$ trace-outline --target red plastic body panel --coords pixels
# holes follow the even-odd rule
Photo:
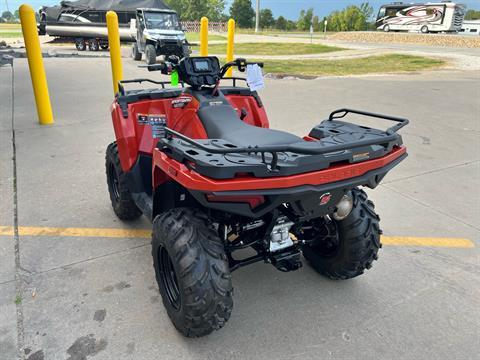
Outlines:
[[[369,171],[383,167],[387,165],[401,156],[406,153],[406,147],[402,146],[394,149],[391,153],[383,157],[366,161],[359,163],[338,165],[319,171],[294,175],[290,176],[266,178],[244,177],[225,180],[212,179],[201,175],[194,171],[189,169],[184,165],[170,158],[164,153],[157,149],[154,150],[154,163],[170,177],[187,189],[205,192],[237,191],[248,190],[273,189],[280,189],[294,187],[304,185],[319,185],[348,179],[363,175]]]
[[[206,139],[207,135],[203,126],[197,115],[198,101],[189,94],[182,94],[181,97],[188,97],[192,100],[183,108],[176,108],[172,107],[172,101],[179,98],[173,98],[139,101],[128,105],[128,117],[124,118],[119,104],[115,101],[111,107],[112,120],[118,147],[121,165],[124,171],[129,171],[137,160],[139,153],[151,155],[158,141],[152,137],[151,126],[139,124],[137,120],[138,114],[155,115],[165,115],[168,127],[194,139]],[[247,113],[244,121],[249,124],[260,127],[268,128],[269,124],[265,109],[259,106],[253,96],[227,95],[227,99],[240,116],[241,110],[245,109]],[[153,186],[156,187],[169,178],[154,172]]]

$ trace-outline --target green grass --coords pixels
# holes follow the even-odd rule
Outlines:
[[[14,302],[15,302],[16,305],[20,305],[22,302],[22,297],[19,295],[17,295]]]
[[[0,23],[0,30],[19,30],[21,29],[21,25],[18,23]]]
[[[342,50],[342,48],[317,44],[289,43],[237,43],[234,47],[236,54],[249,55],[292,55],[315,54],[332,52]],[[221,54],[226,53],[226,44],[211,44],[209,47],[209,53],[216,54]]]
[[[200,41],[200,37],[199,33],[194,33],[188,32],[187,34],[186,32],[186,37],[189,42],[198,42]],[[221,35],[209,34],[209,40],[212,41],[225,41],[227,40],[226,37],[225,37]]]
[[[355,75],[379,73],[409,72],[432,69],[444,65],[446,61],[417,56],[394,54],[387,54],[389,55],[373,56],[364,58],[335,60],[304,60],[300,61],[284,60],[270,60],[264,61],[264,73],[292,75],[307,76],[330,76]]]
[[[23,37],[22,32],[20,31],[4,31],[6,32],[0,31],[0,39],[6,38],[10,38]]]

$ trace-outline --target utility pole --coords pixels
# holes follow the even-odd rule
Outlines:
[[[260,0],[256,0],[256,11],[255,28],[255,32],[256,34],[259,30],[260,11]]]

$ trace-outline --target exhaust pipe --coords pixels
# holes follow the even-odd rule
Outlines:
[[[337,203],[336,209],[332,216],[334,220],[340,221],[345,219],[351,212],[353,208],[353,199],[348,195],[344,195],[338,204]]]

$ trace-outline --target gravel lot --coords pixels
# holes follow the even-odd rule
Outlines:
[[[328,37],[332,40],[359,42],[397,43],[402,43],[450,47],[475,48],[480,48],[480,36],[468,36],[449,34],[429,34],[407,33],[395,33],[373,32],[340,32]]]

